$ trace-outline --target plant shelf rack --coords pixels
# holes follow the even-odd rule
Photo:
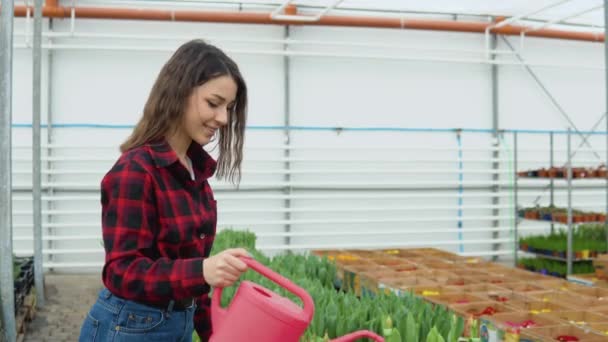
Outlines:
[[[573,228],[578,224],[589,223],[591,222],[581,222],[575,223],[573,219],[572,193],[573,191],[572,186],[573,180],[578,181],[592,179],[606,179],[605,189],[607,194],[606,209],[603,222],[607,230],[608,226],[606,219],[606,215],[608,215],[608,179],[606,176],[605,168],[601,167],[597,170],[603,170],[603,172],[583,177],[573,177],[572,156],[572,132],[569,127],[567,134],[567,162],[564,169],[565,173],[560,177],[555,176],[543,177],[531,177],[528,175],[523,175],[523,172],[518,172],[517,159],[517,132],[514,133],[514,174],[515,221],[515,243],[514,245],[515,267],[518,263],[518,252],[529,253],[531,252],[520,250],[518,234],[518,227],[521,221],[529,219],[520,218],[520,210],[518,206],[518,179],[529,179],[546,180],[550,182],[549,186],[550,192],[550,206],[554,206],[554,184],[556,180],[567,182],[567,223],[554,221],[542,220],[533,220],[537,221],[551,222],[551,231],[553,234],[555,224],[565,224],[567,227],[567,247],[566,258],[557,257],[539,253],[532,253],[539,257],[555,260],[564,261],[567,263],[567,276],[573,275],[572,266],[573,262],[582,261],[584,260],[574,258],[573,243]],[[554,169],[554,133],[550,131],[550,170]],[[606,236],[608,247],[608,233],[607,231]],[[606,159],[608,160],[608,150]],[[591,258],[585,260],[594,260]]]

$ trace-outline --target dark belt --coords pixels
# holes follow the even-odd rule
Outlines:
[[[174,300],[166,302],[156,303],[150,303],[144,302],[142,304],[163,310],[170,311],[176,311],[174,310],[181,311],[185,310],[191,307],[194,303],[194,298],[187,298],[180,300]]]

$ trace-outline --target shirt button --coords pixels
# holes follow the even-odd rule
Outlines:
[[[201,233],[199,237],[201,238],[199,239],[204,239],[205,238],[205,234],[203,234]]]

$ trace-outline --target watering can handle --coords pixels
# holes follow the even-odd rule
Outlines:
[[[362,331],[358,331],[330,340],[330,342],[350,342],[355,341],[359,339],[365,338],[369,338],[377,342],[384,342],[385,340],[384,338],[368,330],[360,330]]]
[[[306,291],[295,284],[288,279],[275,272],[253,259],[248,257],[241,257],[241,260],[247,264],[247,266],[257,272],[283,287],[300,298],[303,303],[303,319],[309,322],[311,321],[314,314],[314,303],[310,295]],[[215,328],[221,326],[224,317],[226,313],[226,309],[221,308],[221,297],[223,289],[221,288],[214,288],[213,293],[211,311],[212,324]]]

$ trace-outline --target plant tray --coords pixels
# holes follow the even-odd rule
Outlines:
[[[537,273],[533,273],[529,271],[513,268],[508,271],[504,276],[508,278],[512,278],[512,282],[535,282],[550,279],[554,279],[549,277],[541,275]]]
[[[487,284],[472,284],[461,286],[446,286],[446,289],[449,290],[461,291],[473,293],[479,293],[498,292],[505,291],[504,289],[495,285],[485,283]]]
[[[343,290],[352,291],[357,295],[361,295],[361,273],[362,273],[376,269],[378,269],[378,265],[364,264],[359,264],[356,266],[352,265],[346,266],[342,268],[338,266],[337,272],[337,276],[338,280],[342,285]]]
[[[454,265],[449,263],[438,260],[430,260],[426,260],[421,262],[417,262],[417,264],[425,268],[431,269],[442,270],[446,270],[450,271],[456,269],[457,269]]]
[[[367,260],[378,265],[390,267],[394,267],[402,265],[407,265],[412,267],[416,267],[414,265],[403,260],[403,259],[391,256],[383,255],[378,255],[376,256],[371,256],[365,260]]]
[[[516,311],[528,312],[534,314],[546,313],[550,313],[560,311],[566,311],[571,310],[574,308],[567,306],[550,302],[538,301],[522,301],[514,300],[508,302],[507,305],[511,307]]]
[[[452,256],[456,254],[442,250],[434,248],[417,248],[415,249],[409,249],[409,252],[410,251],[424,257],[433,256]]]
[[[573,326],[555,326],[553,327],[547,327],[526,329],[524,334],[521,335],[527,341],[558,341],[559,336],[571,336],[577,338],[581,342],[593,342],[606,341],[606,337],[588,330],[583,329]],[[521,337],[519,341],[524,341]]]
[[[465,336],[469,338],[471,330],[471,326],[478,323],[481,317],[490,310],[492,311],[490,314],[513,312],[512,308],[499,303],[489,301],[479,302],[467,304],[453,304],[448,307],[457,315],[461,317],[465,320]]]
[[[442,279],[442,281],[437,280],[441,285],[453,287],[460,287],[468,285],[477,285],[485,283],[481,280],[482,279],[471,277],[451,277],[446,279]]]
[[[553,327],[563,325],[560,321],[543,314],[535,315],[527,313],[507,313],[497,314],[491,317],[482,317],[480,320],[480,336],[485,337],[487,341],[497,342],[508,341],[515,341],[520,340],[516,337],[526,330],[534,328],[547,327]]]
[[[487,301],[483,297],[468,293],[462,292],[457,293],[444,293],[438,296],[430,296],[425,298],[432,303],[446,306],[450,306],[456,304],[468,304]]]
[[[598,307],[606,306],[608,304],[606,300],[602,300],[597,298],[580,295],[575,292],[569,291],[571,292],[563,292],[560,296],[560,300],[565,303],[574,307],[582,310],[586,310]]]
[[[486,271],[482,269],[472,268],[467,267],[463,265],[456,265],[456,267],[449,271],[455,274],[467,277],[478,277],[482,278],[495,277],[500,278],[501,276],[497,276],[492,273],[493,272]]]
[[[401,260],[400,261],[400,262],[396,264],[383,265],[393,270],[393,271],[398,274],[402,274],[406,276],[412,272],[416,271],[420,269],[418,265],[417,264]]]
[[[509,306],[503,304],[490,301],[480,301],[482,302],[477,302],[465,304],[453,304],[449,306],[454,312],[466,319],[470,317],[477,318],[484,316],[490,316],[501,313],[506,313],[515,312],[516,310]],[[489,308],[493,308],[493,313],[483,313]]]
[[[556,319],[558,319],[564,323],[572,324],[574,325],[583,326],[587,325],[591,323],[608,323],[608,316],[603,315],[598,313],[585,311],[562,311],[549,314]]]
[[[377,251],[382,254],[400,258],[405,259],[415,258],[419,258],[420,256],[419,254],[413,251],[406,249],[386,249],[382,250]]]
[[[438,284],[443,284],[449,279],[453,278],[457,278],[457,275],[448,271],[441,270],[423,269],[419,269],[419,270],[403,274],[400,276],[407,277],[418,277],[430,279]]]
[[[408,262],[417,266],[422,269],[422,268],[426,269],[428,268],[424,266],[424,263],[429,261],[430,260],[436,260],[436,259],[417,256],[418,257],[413,257],[405,259],[406,258],[398,258],[404,261]]]
[[[526,299],[524,301],[539,301],[551,303],[556,303],[559,305],[565,306],[569,308],[574,306],[569,306],[564,302],[559,300],[558,297],[559,293],[555,291],[549,290],[542,290],[544,291],[524,292],[519,294]]]
[[[438,285],[429,285],[425,286],[416,286],[410,288],[407,290],[418,296],[425,298],[433,297],[437,297],[449,293],[455,293],[455,291],[449,291],[446,287]]]
[[[394,271],[388,268],[384,267],[380,267],[374,270],[370,270],[360,273],[360,287],[361,295],[367,295],[374,294],[378,293],[379,283],[378,279],[395,277],[397,276]]]
[[[370,262],[365,260],[359,256],[349,253],[341,253],[334,256],[336,258],[333,260],[338,265],[358,265],[362,263],[367,264],[371,264]]]
[[[608,304],[608,289],[604,288],[593,287],[589,287],[585,288],[586,287],[579,286],[579,288],[575,290],[576,294],[578,294],[582,296],[594,298],[596,300],[602,301],[606,303],[607,306]]]
[[[471,325],[479,321],[483,317],[489,316],[501,313],[507,313],[514,312],[513,308],[507,306],[496,302],[487,301],[485,302],[478,302],[467,304],[453,304],[448,307],[456,314],[465,320],[465,336],[469,336],[468,332],[471,331]]]
[[[493,291],[489,292],[473,292],[475,295],[483,297],[486,301],[490,300],[491,301],[496,302],[507,305],[512,301],[526,301],[527,299],[524,294],[520,294],[513,292],[508,292]]]
[[[553,303],[557,303],[561,305],[570,307],[574,308],[578,307],[577,302],[583,298],[574,293],[569,291],[549,290],[546,291],[532,292],[526,294],[529,300],[536,301],[540,301]]]
[[[533,292],[544,291],[546,290],[542,287],[537,285],[532,284],[534,283],[518,282],[520,283],[508,283],[497,285],[498,286],[507,290],[509,290],[519,292]]]
[[[545,279],[547,280],[542,280],[535,283],[537,285],[545,288],[549,290],[560,290],[567,291],[571,288],[574,287],[578,287],[578,285],[570,283],[568,281],[560,279]]]
[[[379,285],[378,286],[379,290],[387,291],[399,294],[410,291],[415,288],[422,287],[434,287],[438,285],[434,282],[425,278],[413,277],[409,277],[407,278],[383,278],[378,280]]]
[[[601,306],[603,307],[599,307],[593,308],[593,313],[602,314],[600,315],[608,316],[608,306]]]
[[[354,255],[361,259],[368,259],[377,256],[381,256],[381,255],[377,250],[357,249],[346,249],[348,250],[343,250],[342,253]]]
[[[486,275],[484,276],[467,276],[467,277],[470,281],[475,282],[479,284],[489,284],[497,286],[504,284],[512,283],[513,281],[507,277],[499,276]]]
[[[606,336],[608,337],[608,323],[591,323],[586,326],[594,332],[601,335]]]

